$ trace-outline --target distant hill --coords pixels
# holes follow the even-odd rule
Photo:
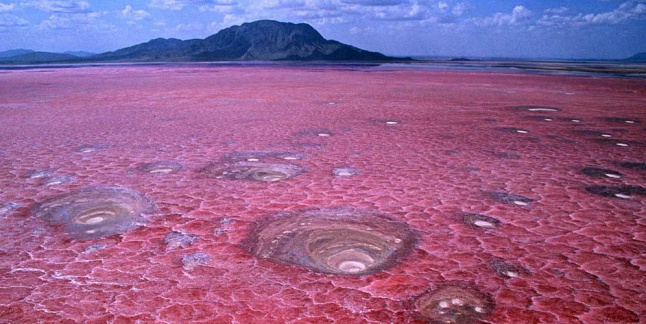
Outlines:
[[[304,23],[299,24],[287,23],[270,20],[261,20],[223,29],[217,33],[204,39],[196,39],[186,40],[157,38],[147,42],[110,52],[95,55],[87,52],[72,52],[58,53],[36,52],[28,50],[17,50],[2,52],[5,56],[0,56],[0,64],[66,63],[115,62],[193,62],[216,61],[376,61],[394,61],[413,60],[409,58],[396,58],[361,49],[322,37],[313,27]]]
[[[638,62],[646,62],[646,52],[640,52],[628,58],[624,59],[625,61]]]
[[[261,20],[227,28],[215,34],[204,39],[181,40],[177,39],[155,39],[148,42],[115,51],[92,56],[91,60],[102,61],[222,61],[230,60],[256,61],[290,60],[303,61],[319,60],[324,61],[378,61],[401,60],[383,54],[364,50],[332,40],[326,40],[310,25],[303,23],[299,24],[287,23],[269,20]]]
[[[11,57],[34,52],[33,50],[23,49],[11,49],[13,50],[1,51],[0,54],[0,58],[4,58]]]
[[[94,53],[83,51],[67,51],[62,53],[78,57],[89,57],[97,54],[95,53]]]
[[[80,58],[76,56],[67,54],[44,52],[29,52],[29,53],[8,57],[0,58],[0,64],[6,63],[15,64],[34,64],[41,63],[64,62],[71,62],[78,61]]]

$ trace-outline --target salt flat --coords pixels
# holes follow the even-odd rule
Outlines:
[[[646,81],[634,79],[419,70],[357,66],[132,66],[0,70],[0,231],[0,322],[70,322],[335,323],[419,323],[430,321],[513,323],[631,323],[644,317],[646,214]]]

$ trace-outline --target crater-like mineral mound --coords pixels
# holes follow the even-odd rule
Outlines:
[[[538,106],[529,105],[525,106],[516,106],[515,109],[523,111],[536,112],[557,112],[561,111],[561,108],[548,106]]]
[[[237,162],[239,163],[221,165],[217,164],[209,165],[200,171],[209,177],[242,180],[249,180],[265,182],[275,182],[289,179],[299,175],[305,171],[297,165],[289,164],[277,164],[257,162]]]
[[[153,162],[143,164],[138,166],[137,169],[142,172],[146,173],[157,174],[161,174],[176,173],[182,170],[183,166],[179,163],[174,161],[159,161]]]
[[[337,208],[311,209],[274,215],[259,224],[251,234],[247,241],[251,254],[257,257],[322,273],[349,275],[362,275],[374,273],[395,265],[412,250],[417,241],[416,235],[407,224],[383,214],[349,207]]]
[[[507,204],[521,206],[526,206],[535,201],[533,199],[519,195],[496,191],[492,191],[486,193],[490,198],[502,203]]]
[[[57,196],[49,199],[37,205],[33,210],[33,214],[46,220],[55,225],[62,225],[67,233],[76,239],[95,238],[126,232],[136,227],[144,221],[143,215],[153,210],[153,204],[146,197],[135,191],[121,187],[88,187],[80,190]]]
[[[416,298],[413,304],[416,312],[424,319],[432,323],[449,323],[456,324],[479,323],[485,315],[493,309],[494,305],[490,297],[487,295],[474,289],[457,285],[448,285],[432,290],[428,291]]]
[[[299,152],[289,151],[277,151],[255,150],[249,151],[240,151],[231,153],[224,156],[222,160],[229,163],[246,162],[266,162],[269,160],[300,160],[304,158],[305,154]]]

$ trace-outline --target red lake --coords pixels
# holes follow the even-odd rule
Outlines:
[[[438,71],[360,66],[291,66],[119,65],[92,67],[0,70],[0,322],[7,323],[426,323],[645,323],[646,300],[646,80],[638,79],[457,71]]]

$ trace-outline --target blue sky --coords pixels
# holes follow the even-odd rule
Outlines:
[[[98,53],[133,45],[158,37],[186,39],[207,37],[226,27],[261,19],[309,23],[325,37],[366,49],[393,55],[416,55],[480,57],[567,58],[623,58],[639,52],[646,52],[646,1],[580,0],[490,0],[196,0],[0,0],[0,50],[19,48],[58,52],[84,50]]]

